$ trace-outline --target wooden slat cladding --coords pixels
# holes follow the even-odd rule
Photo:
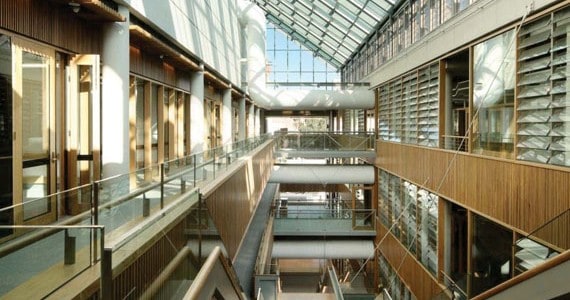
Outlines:
[[[148,249],[123,271],[114,277],[113,282],[114,299],[138,299],[161,272],[177,254],[178,250],[185,246],[186,242],[186,238],[184,232],[186,222],[182,221],[159,239]]]
[[[86,21],[75,16],[71,10],[66,10],[48,1],[30,0],[8,0],[4,1],[0,1],[0,28],[15,32],[33,39],[38,40],[75,53],[100,53],[101,28],[99,24],[95,24]]]
[[[526,233],[531,232],[569,208],[570,204],[570,170],[537,165],[461,153],[455,154],[449,151],[378,141],[376,166],[420,185],[426,181],[425,187],[447,199],[458,203],[480,213]],[[450,164],[448,176],[440,183],[448,168]],[[566,228],[570,227],[567,223]]]
[[[442,292],[442,288],[430,274],[413,256],[409,254],[405,248],[392,234],[388,234],[377,249],[386,259],[392,267],[398,274],[402,280],[410,289],[417,299],[431,299]],[[377,233],[376,244],[382,239],[387,232],[387,228],[384,227],[378,219],[377,223]]]
[[[273,144],[269,143],[249,161],[232,174],[230,178],[220,185],[206,198],[205,202],[211,216],[218,230],[226,248],[229,257],[233,260],[255,209],[264,190],[271,171],[273,154]]]
[[[173,66],[160,59],[160,56],[143,52],[138,48],[131,46],[130,49],[130,69],[131,73],[145,77],[155,81],[188,91],[190,88],[189,77],[189,73],[180,71]]]

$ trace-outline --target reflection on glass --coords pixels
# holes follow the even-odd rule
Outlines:
[[[508,157],[512,156],[513,149],[514,113],[515,59],[514,32],[510,31],[479,44],[474,47],[474,86],[473,99],[475,112],[474,117],[474,152]]]
[[[513,236],[511,231],[491,221],[479,216],[474,215],[472,257],[472,285],[471,296],[479,294],[511,278],[511,268],[512,252]]]
[[[49,193],[49,134],[48,130],[49,120],[49,60],[39,55],[23,51],[22,56],[22,110],[21,115],[23,126],[22,125],[23,175],[22,181],[24,208],[24,219],[28,219],[45,213],[49,211],[48,203],[45,199],[40,201],[33,201],[33,199],[44,197]]]
[[[24,219],[26,220],[49,212],[49,202],[45,197],[48,193],[48,165],[40,165],[40,166],[24,168],[23,171],[23,188],[24,192],[23,196],[24,208]]]
[[[6,207],[12,205],[13,180],[12,171],[12,148],[13,150],[12,139],[13,124],[12,117],[12,59],[11,42],[9,37],[4,35],[0,34],[0,170],[2,170],[0,173],[0,208]],[[0,212],[0,225],[7,225],[12,224],[12,211]],[[0,238],[11,233],[5,229],[0,232]]]
[[[24,126],[22,127],[23,141],[23,154],[24,160],[28,159],[41,158],[47,157],[49,145],[48,124],[49,106],[48,108],[49,74],[49,65],[47,59],[41,56],[32,53],[22,52],[22,63],[22,118]]]
[[[144,168],[144,134],[145,136],[144,127],[144,121],[145,117],[144,112],[144,97],[145,99],[144,90],[144,81],[135,79],[136,91],[135,90],[136,96],[136,161],[137,169]]]
[[[158,92],[159,90],[156,84],[152,84],[151,89],[151,133],[152,155],[152,164],[158,164],[158,97]]]

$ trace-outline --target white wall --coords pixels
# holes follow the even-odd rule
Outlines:
[[[236,0],[124,0],[130,7],[131,13],[137,17],[154,26],[156,30],[170,37],[172,41],[204,61],[204,64],[211,67],[219,72],[237,86],[241,86],[240,69],[240,29]]]

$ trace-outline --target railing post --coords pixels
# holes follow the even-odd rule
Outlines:
[[[94,181],[91,185],[91,192],[93,199],[93,205],[91,214],[93,219],[91,226],[92,225],[99,225],[99,181]],[[97,257],[97,242],[96,244],[97,238],[97,231],[95,230],[91,232],[91,237],[94,241],[92,249],[94,259],[98,258]]]
[[[92,185],[93,205],[92,218],[93,216],[93,224],[91,225],[99,225],[99,185],[100,183],[98,181],[94,181]]]
[[[148,217],[150,214],[150,200],[147,198],[145,193],[143,193],[143,217]]]
[[[212,164],[213,162],[213,179],[217,178],[216,177],[216,156],[214,151],[213,159]]]
[[[68,229],[64,229],[64,264],[66,265],[70,265],[75,264],[76,258],[76,237],[72,236],[69,235]]]
[[[202,222],[202,193],[198,192],[198,242],[198,256],[199,264],[202,265],[202,238],[201,234]]]
[[[165,168],[164,164],[166,163],[161,163],[160,168],[160,176],[161,180],[160,185],[160,206],[162,210],[164,207],[164,184],[165,172]]]
[[[194,154],[193,157],[193,187],[196,187],[196,175],[197,177],[196,172],[196,154]]]
[[[100,286],[101,299],[113,299],[113,294],[114,294],[113,290],[112,265],[112,249],[106,248],[103,247],[102,253],[101,266],[101,273],[100,282],[101,288]]]
[[[182,176],[181,178],[181,184],[180,188],[181,190],[181,194],[185,192],[186,188],[186,182],[183,178]]]

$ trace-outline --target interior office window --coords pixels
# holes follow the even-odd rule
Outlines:
[[[474,46],[474,81],[473,102],[474,106],[473,121],[473,134],[474,138],[473,147],[475,153],[492,155],[511,158],[513,151],[513,143],[515,126],[514,111],[515,65],[515,53],[514,32],[512,30]]]
[[[53,67],[50,57],[21,49],[21,65],[16,66],[20,72],[22,88],[21,107],[22,133],[22,156],[23,162],[22,181],[24,209],[23,213],[25,221],[50,211],[50,205],[47,199],[39,201],[38,198],[42,198],[48,195],[50,191],[50,165],[49,161],[50,149],[50,125],[51,95],[50,91],[51,71]]]
[[[511,268],[513,237],[513,232],[481,216],[474,215],[473,222],[472,269],[472,274],[471,278],[472,282],[472,288],[470,296],[474,296],[503,282],[511,278]]]

